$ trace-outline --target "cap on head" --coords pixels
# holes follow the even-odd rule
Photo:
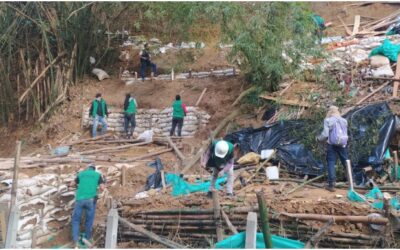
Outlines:
[[[181,100],[181,99],[180,95],[176,95],[175,99],[177,100]]]
[[[87,167],[92,169],[95,170],[96,168],[95,169],[95,164],[94,163],[90,163],[90,165],[89,163]]]
[[[220,158],[224,158],[227,154],[229,150],[229,146],[227,142],[223,140],[219,141],[216,144],[214,152],[216,156]]]

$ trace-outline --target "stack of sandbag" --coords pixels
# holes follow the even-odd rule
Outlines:
[[[31,248],[32,244],[32,234],[36,233],[36,244],[40,245],[46,242],[60,231],[66,226],[70,225],[75,199],[76,187],[75,183],[76,173],[81,170],[78,166],[62,165],[49,167],[44,169],[45,173],[30,177],[23,174],[19,175],[17,194],[17,205],[20,212],[20,216],[17,233],[17,248]],[[112,186],[119,185],[121,177],[121,167],[128,164],[117,164],[114,166],[95,166],[105,179],[106,183],[106,191],[99,195],[100,200],[98,202],[104,202],[108,196],[108,188]],[[0,202],[8,203],[11,199],[12,176],[7,179],[3,178],[0,182],[4,191],[0,195]]]
[[[160,135],[168,135],[172,125],[172,108],[167,108],[163,110],[155,109],[138,109],[136,116],[136,125],[135,132],[140,133],[152,129],[155,134]],[[184,122],[182,130],[182,136],[193,136],[200,127],[205,126],[209,122],[210,116],[204,111],[197,107],[187,107],[188,115],[184,118]],[[120,110],[110,109],[110,114],[107,120],[109,131],[114,131],[118,133],[124,133],[124,113]],[[83,126],[88,127],[92,125],[92,121],[89,117],[89,108],[86,108],[83,117]]]

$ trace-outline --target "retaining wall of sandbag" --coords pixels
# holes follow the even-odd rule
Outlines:
[[[76,189],[75,180],[76,174],[80,167],[68,165],[61,165],[44,168],[45,173],[31,177],[19,175],[17,194],[17,206],[19,207],[20,215],[18,226],[16,248],[32,248],[33,235],[34,233],[36,238],[36,246],[40,247],[40,245],[48,241],[63,229],[71,224],[71,218],[75,201],[75,195]],[[120,185],[121,168],[124,165],[128,168],[133,166],[126,164],[116,164],[112,166],[97,166],[97,171],[101,172],[106,180],[106,190],[99,196],[98,205],[104,203],[108,195],[107,188],[116,185]],[[0,203],[8,203],[11,198],[12,177],[9,173],[2,175],[1,185],[8,190],[0,194]],[[65,172],[62,168],[68,168],[68,174],[55,174]]]
[[[136,115],[136,124],[135,133],[141,133],[147,130],[153,129],[154,134],[159,135],[168,135],[172,125],[172,108],[167,108],[162,110],[158,109],[138,109]],[[209,121],[211,115],[197,107],[187,107],[187,115],[184,119],[184,124],[182,130],[182,136],[193,136],[199,128],[206,125]],[[110,114],[107,120],[109,131],[114,131],[118,133],[124,133],[124,115],[121,110],[113,109],[109,109]],[[83,116],[83,127],[90,127],[92,124],[92,119],[89,118],[89,107],[86,107]],[[175,132],[177,132],[177,128]]]

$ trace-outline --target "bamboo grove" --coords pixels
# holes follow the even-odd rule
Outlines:
[[[104,34],[96,31],[104,29],[104,24],[95,16],[100,16],[101,9],[93,3],[75,2],[66,3],[58,2],[14,2],[10,3],[2,2],[0,6],[0,54],[0,124],[3,125],[23,122],[42,121],[52,109],[66,99],[69,86],[73,85],[78,77],[87,71],[89,64],[87,59],[95,50],[98,45],[105,39]]]

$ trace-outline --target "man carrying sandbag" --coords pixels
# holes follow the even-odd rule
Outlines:
[[[95,216],[96,206],[97,193],[97,189],[104,190],[104,181],[100,173],[95,170],[95,164],[89,164],[87,168],[83,171],[79,172],[75,180],[77,186],[78,184],[75,199],[75,205],[72,217],[72,237],[76,247],[78,247],[78,243],[80,230],[80,223],[82,214],[85,209],[85,239],[90,240],[92,236],[92,229]]]
[[[226,173],[228,174],[226,191],[228,196],[233,197],[233,192],[234,172],[233,168],[234,164],[234,145],[228,141],[222,140],[217,141],[213,141],[208,149],[202,156],[201,160],[201,164],[204,168],[212,170],[212,178],[210,188],[210,190],[207,195],[210,199],[213,196],[211,191],[215,190],[215,185],[218,177],[222,176]]]
[[[346,168],[346,160],[348,160],[348,148],[347,150],[348,135],[347,131],[348,125],[346,119],[342,118],[339,111],[338,107],[334,106],[331,106],[328,111],[325,119],[324,120],[324,127],[322,132],[317,138],[318,141],[323,142],[327,142],[327,150],[326,155],[328,176],[328,180],[327,191],[335,192],[336,172],[335,166],[337,154],[345,170]]]
[[[102,128],[101,133],[104,134],[107,130],[107,124],[106,119],[108,114],[107,105],[105,101],[102,97],[101,93],[97,93],[95,98],[92,102],[92,104],[89,112],[90,118],[91,116],[93,120],[92,135],[93,139],[97,134],[97,128],[99,121],[102,125]]]

